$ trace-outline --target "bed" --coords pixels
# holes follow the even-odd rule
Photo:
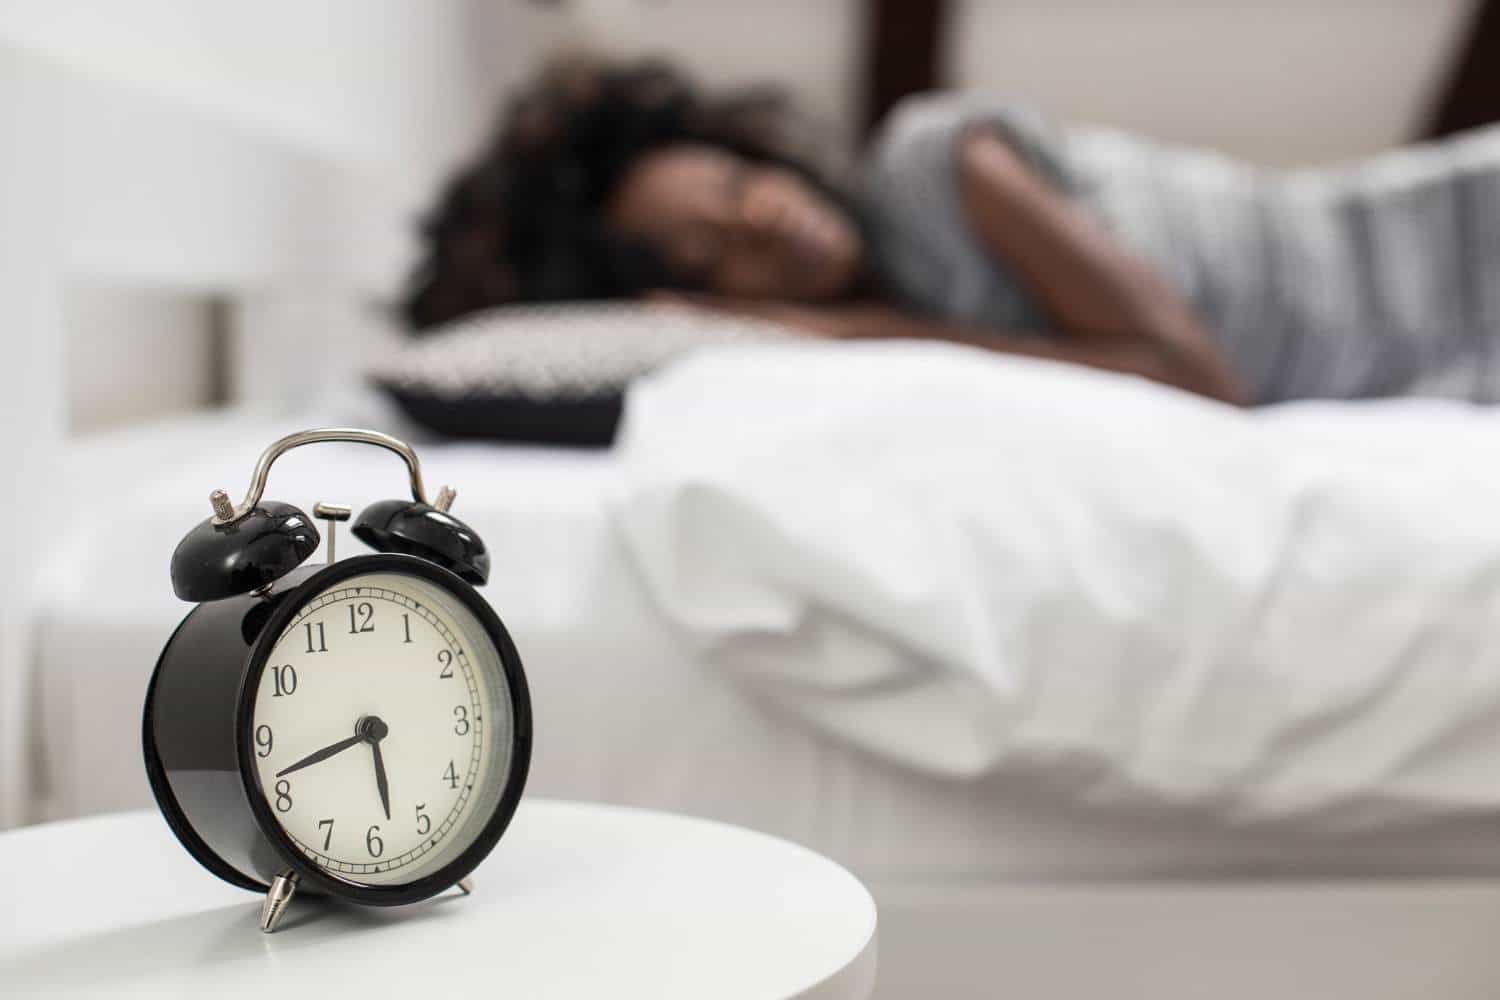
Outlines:
[[[58,486],[78,507],[67,519],[73,527],[43,566],[31,662],[36,714],[38,818],[63,818],[150,804],[150,795],[135,752],[139,702],[157,653],[188,607],[171,594],[165,566],[178,538],[207,511],[207,493],[218,486],[237,493],[259,451],[281,433],[316,425],[375,425],[418,439],[428,480],[457,488],[456,510],[488,540],[495,568],[485,593],[517,638],[535,691],[538,732],[533,788],[543,794],[673,809],[744,824],[795,839],[881,878],[1119,879],[1205,875],[1311,875],[1491,873],[1500,867],[1486,816],[1354,833],[1322,818],[1251,823],[1193,809],[1100,808],[1057,794],[1056,775],[1000,775],[976,781],[937,779],[829,736],[696,656],[647,588],[610,511],[622,480],[622,456],[609,451],[426,441],[376,397],[354,389],[337,401],[293,417],[234,412],[178,420],[104,435],[69,448]],[[334,446],[279,461],[267,494],[309,509],[315,501],[358,504],[402,491],[400,474],[380,452]],[[123,484],[109,517],[90,516],[91,499],[102,482]],[[345,536],[342,553],[361,546]]]

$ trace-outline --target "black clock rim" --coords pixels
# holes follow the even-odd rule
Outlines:
[[[234,886],[256,892],[266,892],[268,886],[253,879],[227,863],[204,842],[185,815],[172,792],[170,783],[156,747],[154,719],[155,694],[162,661],[176,636],[186,624],[190,614],[177,626],[158,660],[148,684],[142,718],[142,743],[149,786],[168,827],[186,851],[212,874]]]
[[[393,906],[419,902],[452,887],[481,863],[505,832],[517,807],[528,776],[532,741],[532,716],[529,692],[520,658],[505,625],[476,589],[449,570],[414,556],[392,553],[354,556],[334,563],[306,578],[279,603],[261,631],[243,670],[235,716],[236,740],[240,774],[252,812],[262,832],[299,879],[301,888],[364,905]],[[497,649],[511,698],[514,740],[512,760],[507,782],[492,816],[464,852],[437,871],[406,884],[362,885],[334,878],[306,858],[283,829],[268,804],[254,761],[252,718],[255,697],[267,659],[280,634],[306,602],[341,579],[386,571],[421,577],[447,590],[476,616]]]

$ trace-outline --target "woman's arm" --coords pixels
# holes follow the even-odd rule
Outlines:
[[[756,316],[819,336],[840,339],[928,339],[968,344],[999,352],[1048,359],[1142,376],[1217,399],[1240,404],[1244,399],[1217,350],[1184,301],[1152,271],[1119,249],[1108,235],[1038,177],[998,137],[986,132],[974,132],[963,139],[960,151],[961,193],[971,222],[986,248],[1023,279],[1066,336],[1054,339],[1013,336],[931,320],[872,303],[829,306],[808,306],[772,301],[733,301],[672,293],[661,297]]]
[[[1055,346],[1089,353],[1145,355],[1152,366],[1163,368],[1161,380],[1222,400],[1241,403],[1245,400],[1217,349],[1184,300],[1153,271],[1118,247],[1109,235],[1032,172],[1003,140],[988,131],[974,131],[962,139],[959,154],[961,193],[971,223],[984,246],[1024,281],[1041,305],[1071,338]]]
[[[1182,366],[1156,344],[1144,338],[1083,338],[1058,341],[1036,337],[1008,336],[911,315],[882,304],[868,303],[827,306],[810,306],[767,300],[737,300],[677,293],[659,293],[654,299],[664,304],[719,310],[766,320],[818,337],[843,340],[882,339],[934,340],[970,345],[997,352],[1045,359],[1136,375],[1219,399],[1234,401],[1231,397],[1205,391],[1195,380],[1185,377]]]

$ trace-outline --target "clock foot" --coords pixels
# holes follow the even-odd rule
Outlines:
[[[466,877],[457,881],[457,886],[466,896],[471,894],[473,890],[473,882],[471,877]]]
[[[260,924],[262,932],[268,934],[274,932],[284,916],[287,906],[295,893],[298,879],[295,873],[285,871],[273,880],[263,903]]]

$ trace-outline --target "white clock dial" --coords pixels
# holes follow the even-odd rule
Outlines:
[[[272,648],[261,676],[251,724],[256,766],[266,801],[278,822],[306,857],[331,875],[354,883],[376,885],[410,882],[451,863],[478,836],[501,798],[511,769],[514,715],[500,657],[478,617],[447,591],[423,579],[401,573],[385,572],[355,576],[333,585],[301,607]]]

